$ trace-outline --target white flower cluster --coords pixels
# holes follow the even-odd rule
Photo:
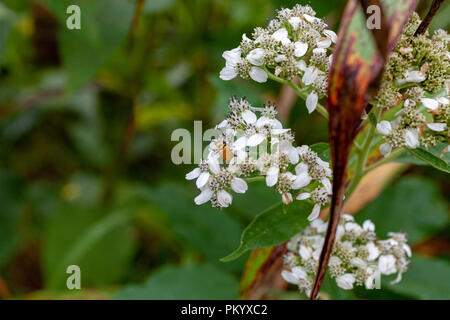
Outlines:
[[[218,137],[211,142],[208,156],[199,166],[186,175],[186,179],[191,180],[196,179],[196,185],[202,191],[195,199],[195,203],[199,205],[210,201],[213,207],[228,207],[232,201],[232,195],[229,193],[230,189],[237,193],[245,193],[248,188],[245,178],[254,179],[259,177],[265,179],[267,186],[272,187],[281,195],[283,203],[288,204],[292,202],[294,191],[296,200],[304,200],[309,199],[315,204],[309,219],[317,219],[322,206],[328,203],[332,188],[330,180],[332,173],[329,163],[324,161],[313,151],[307,146],[293,147],[294,137],[290,129],[283,128],[281,123],[275,118],[277,114],[275,106],[269,104],[261,108],[252,107],[246,99],[233,97],[229,100],[229,112],[226,120],[217,125]],[[260,114],[259,118],[256,113]]]
[[[414,34],[421,22],[418,14],[414,13],[405,27],[394,51],[388,60],[382,86],[374,102],[375,107],[392,108],[399,106],[401,109],[397,112],[393,121],[383,120],[377,124],[377,131],[384,136],[386,141],[380,145],[380,151],[385,157],[389,155],[393,148],[404,147],[413,149],[422,146],[427,148],[433,146],[439,141],[446,143],[450,142],[450,119],[449,92],[448,88],[450,84],[450,36],[445,30],[436,30],[431,37],[428,31],[423,35],[415,36]],[[443,88],[447,91],[442,94]]]
[[[386,142],[381,144],[379,150],[386,158],[392,152],[393,148],[404,147],[414,149],[420,146],[429,147],[435,145],[437,141],[448,142],[450,135],[450,96],[448,95],[435,98],[421,98],[417,100],[413,98],[417,90],[415,87],[405,93],[411,96],[404,101],[402,109],[396,113],[396,118],[392,121],[382,120],[376,125],[377,132],[384,136]]]
[[[398,273],[397,278],[391,283],[398,283],[401,279],[402,273],[406,272],[409,264],[408,258],[411,254],[411,250],[407,243],[406,235],[402,233],[389,233],[390,238],[386,240],[376,240],[375,226],[370,220],[366,220],[361,226],[355,222],[352,215],[343,214],[337,230],[335,244],[329,261],[328,272],[340,288],[347,290],[353,289],[354,286],[364,286],[368,289],[373,289],[379,280],[380,274],[387,275]],[[300,291],[309,296],[317,272],[318,262],[328,224],[317,218],[302,232],[291,239],[287,244],[288,252],[284,257],[284,264],[289,267],[291,271],[283,270],[281,274],[286,281],[299,287]]]
[[[326,95],[327,85],[327,76],[332,59],[331,50],[332,43],[336,43],[337,35],[333,31],[327,29],[327,25],[322,19],[315,17],[315,12],[309,5],[303,6],[298,4],[291,9],[283,9],[278,11],[277,18],[270,21],[267,28],[255,28],[251,39],[244,34],[238,47],[223,53],[223,57],[226,61],[226,66],[220,71],[220,79],[229,80],[239,76],[245,79],[249,78],[261,83],[267,81],[269,72],[277,77],[286,80],[291,80],[298,76],[301,80],[301,85],[308,94],[307,106],[310,113],[315,109],[318,99]]]

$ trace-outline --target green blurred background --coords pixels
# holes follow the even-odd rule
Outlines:
[[[255,182],[245,196],[235,196],[232,208],[221,211],[192,203],[198,191],[183,177],[194,165],[175,165],[170,161],[172,131],[177,128],[193,129],[193,120],[202,120],[204,131],[224,117],[230,95],[246,96],[254,105],[280,100],[284,94],[279,85],[237,80],[226,82],[219,79],[218,74],[223,65],[222,52],[238,45],[243,33],[251,34],[254,27],[265,25],[277,9],[308,1],[255,0],[251,1],[227,0],[1,0],[0,5],[0,299],[96,299],[119,298],[142,299],[237,299],[239,279],[249,254],[229,264],[218,261],[237,247],[241,232],[256,214],[279,200],[278,196]],[[326,282],[323,291],[327,297],[341,299],[372,298],[450,299],[449,178],[433,169],[419,166],[405,169],[384,192],[357,215],[358,222],[369,217],[376,223],[379,237],[386,237],[387,231],[407,231],[414,250],[412,266],[399,285],[383,284],[383,290],[346,292]],[[283,120],[295,131],[297,143],[308,144],[327,140],[327,124],[317,115],[308,116],[303,102],[294,100],[292,110]],[[346,0],[325,1],[313,0],[310,5],[336,30]],[[82,290],[69,291],[66,287],[66,267],[72,264],[80,265],[82,274]],[[81,30],[68,30],[66,9],[72,3],[81,7]],[[432,28],[448,28],[449,7],[448,2],[432,23]],[[299,298],[295,291],[272,290],[265,297],[279,299]],[[421,1],[418,9],[422,16],[431,1]]]

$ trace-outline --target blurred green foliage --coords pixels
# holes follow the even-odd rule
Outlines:
[[[197,192],[183,177],[192,166],[171,164],[170,151],[175,143],[169,140],[174,128],[193,128],[193,119],[203,120],[203,128],[208,128],[224,116],[228,99],[232,94],[245,95],[254,105],[277,99],[280,88],[276,84],[263,85],[238,80],[225,83],[217,77],[223,64],[222,51],[237,46],[243,33],[251,34],[253,28],[264,24],[280,6],[292,7],[297,1],[263,0],[249,1],[227,0],[147,0],[136,16],[136,0],[80,0],[76,2],[81,7],[81,30],[68,30],[65,25],[69,0],[1,0],[0,5],[0,262],[1,298],[122,298],[139,299],[204,298],[221,299],[236,298],[239,279],[248,253],[233,262],[223,263],[218,260],[237,248],[242,231],[256,215],[279,202],[278,196],[256,182],[244,197],[237,195],[231,208],[219,211],[206,206],[194,206],[193,199]],[[382,237],[387,230],[406,230],[414,243],[436,238],[448,245],[448,218],[449,180],[432,169],[421,167],[410,171],[361,212],[361,219],[369,218],[376,222]],[[440,259],[416,257],[401,283],[373,293],[372,298],[449,298],[448,246],[431,253]],[[306,144],[327,141],[326,124],[316,115],[308,117],[304,103],[296,101],[287,124],[295,130],[298,143]],[[326,1],[312,0],[311,5],[336,30],[345,0]],[[72,292],[65,289],[66,267],[72,264],[80,265],[82,272],[82,292]],[[370,297],[367,292],[347,293],[325,282],[324,290],[330,298]],[[443,13],[435,20],[433,27],[444,27],[448,16]],[[290,292],[274,293],[274,298],[293,298]],[[280,242],[281,238],[271,242],[265,239],[264,246]]]

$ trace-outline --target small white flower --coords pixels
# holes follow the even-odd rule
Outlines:
[[[213,194],[212,190],[208,188],[205,188],[194,200],[194,202],[198,205],[204,204],[210,200]]]
[[[422,98],[421,101],[425,107],[431,110],[434,110],[438,108],[439,104],[437,100],[428,98]]]
[[[446,123],[427,123],[427,127],[432,130],[437,132],[441,132],[445,130],[446,126]]]
[[[279,30],[275,31],[272,35],[272,37],[276,40],[280,42],[284,45],[291,43],[290,39],[289,39],[287,30],[284,28],[280,28]]]
[[[330,30],[324,30],[323,33],[334,43],[336,43],[337,39],[337,35],[334,31]]]
[[[294,43],[295,48],[294,53],[294,55],[297,57],[301,57],[305,55],[308,50],[308,44],[303,42],[298,42],[300,41]]]
[[[217,193],[217,200],[221,207],[228,207],[232,202],[232,196],[227,191],[223,190],[219,190]]]
[[[231,184],[231,188],[237,193],[244,193],[247,191],[248,187],[246,181],[241,178],[238,178],[236,177],[232,179]]]
[[[384,157],[388,157],[391,154],[392,150],[392,145],[389,143],[387,142],[380,145],[379,149],[381,153]]]
[[[221,70],[220,74],[220,78],[223,80],[230,80],[236,77],[237,75],[236,65],[241,59],[241,52],[240,48],[236,48],[228,51],[225,51],[222,56],[226,61],[226,66]]]
[[[300,245],[299,253],[300,257],[304,260],[309,260],[312,256],[312,250],[304,245]]]
[[[381,121],[382,122],[377,123],[376,128],[379,133],[385,135],[389,135],[392,131],[392,127],[390,122],[385,120]]]
[[[291,17],[288,21],[291,25],[293,28],[293,30],[297,30],[299,26],[300,22],[301,24],[301,19],[299,17],[293,16],[295,17]]]
[[[263,83],[267,81],[268,77],[267,73],[262,69],[258,67],[252,67],[249,73],[250,77],[255,81],[261,83]]]
[[[417,130],[410,129],[406,129],[405,135],[404,140],[405,138],[405,145],[409,148],[413,149],[417,148],[420,144],[418,137],[418,133]]]
[[[346,222],[350,221],[354,221],[354,217],[352,215],[348,214],[342,214],[341,219]]]
[[[307,86],[313,83],[316,79],[318,75],[318,68],[314,67],[316,66],[311,66],[306,69],[304,74],[302,78],[302,82]]]
[[[361,234],[362,230],[362,229],[357,223],[353,222],[349,222],[345,224],[345,230],[348,232],[352,232],[356,234],[357,235]]]
[[[306,106],[308,110],[308,113],[312,113],[315,109],[317,105],[318,101],[318,97],[317,93],[313,91],[307,97],[306,102]]]
[[[336,278],[336,282],[339,287],[345,290],[349,290],[353,289],[353,283],[355,282],[355,278],[353,274],[349,273],[347,273],[343,275]]]
[[[308,278],[307,277],[307,275],[303,268],[299,266],[293,267],[291,272],[284,270],[283,270],[281,274],[285,281],[289,282],[289,283],[298,285],[300,281],[300,280]]]
[[[267,172],[266,178],[266,182],[267,186],[271,187],[274,186],[277,182],[278,181],[279,169],[278,167],[270,167]]]
[[[264,57],[265,53],[264,49],[260,48],[256,48],[249,52],[246,58],[250,63],[256,66],[260,66],[263,65]]]
[[[385,275],[389,275],[394,273],[397,272],[396,265],[396,260],[394,256],[390,254],[388,255],[383,255],[379,257],[378,266],[380,273]]]
[[[198,178],[201,173],[200,167],[199,169],[198,167],[194,169],[187,174],[186,175],[186,179],[188,180],[192,180]]]
[[[310,184],[312,179],[308,173],[306,172],[301,172],[300,174],[296,175],[296,177],[293,184],[292,189],[296,190],[304,187]],[[304,199],[299,199],[297,195],[297,198],[295,199],[302,200]]]
[[[363,226],[362,226],[364,231],[375,231],[375,227],[374,223],[370,220],[365,220],[363,224]]]

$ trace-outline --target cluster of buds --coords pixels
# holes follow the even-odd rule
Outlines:
[[[255,28],[251,39],[244,34],[238,47],[223,53],[223,57],[226,61],[226,66],[220,71],[220,79],[229,80],[239,76],[245,79],[250,78],[258,82],[266,82],[269,75],[273,75],[284,80],[292,80],[296,77],[301,78],[301,85],[308,94],[307,106],[310,113],[315,109],[318,99],[326,95],[327,87],[327,76],[332,59],[331,50],[332,44],[336,42],[337,36],[333,31],[327,29],[327,25],[322,19],[315,17],[315,12],[309,5],[303,6],[298,4],[291,9],[282,9],[278,11],[277,17],[269,22],[266,28]]]
[[[245,193],[248,188],[246,180],[264,179],[267,185],[274,188],[281,196],[283,203],[290,204],[294,199],[312,201],[314,205],[312,213],[308,218],[312,220],[318,217],[321,207],[328,203],[332,188],[330,180],[332,173],[329,163],[323,160],[312,150],[307,146],[293,147],[294,137],[290,129],[283,128],[281,123],[276,118],[277,113],[274,105],[267,105],[262,108],[256,108],[250,105],[247,99],[232,97],[229,102],[229,112],[226,119],[216,126],[217,136],[210,144],[207,157],[193,170],[186,175],[186,179],[191,180],[196,179],[196,184],[201,192],[195,199],[195,203],[199,205],[210,201],[213,207],[228,207],[232,202],[232,196],[229,191],[232,190],[237,193]]]
[[[328,267],[328,272],[340,288],[347,290],[353,289],[354,286],[364,286],[368,289],[372,289],[379,285],[380,275],[389,275],[397,273],[397,277],[392,283],[400,282],[402,273],[407,272],[411,250],[407,243],[406,235],[402,233],[388,233],[389,239],[385,240],[377,240],[375,226],[370,220],[366,220],[361,226],[355,222],[353,216],[344,214],[341,218],[336,234],[336,238]],[[299,234],[293,237],[287,244],[288,253],[284,255],[284,263],[291,271],[283,270],[281,274],[286,281],[299,287],[299,290],[309,297],[316,274],[319,258],[328,224],[317,218]]]
[[[382,120],[377,126],[378,132],[385,136],[385,141],[380,147],[380,152],[387,157],[393,148],[404,147],[415,149],[420,146],[431,147],[439,141],[448,143],[450,139],[449,93],[450,77],[450,36],[445,30],[438,30],[430,37],[428,31],[421,35],[415,36],[414,34],[421,22],[418,15],[414,13],[406,26],[398,43],[387,64],[382,86],[373,104],[378,107],[387,108],[401,107],[393,121]]]

